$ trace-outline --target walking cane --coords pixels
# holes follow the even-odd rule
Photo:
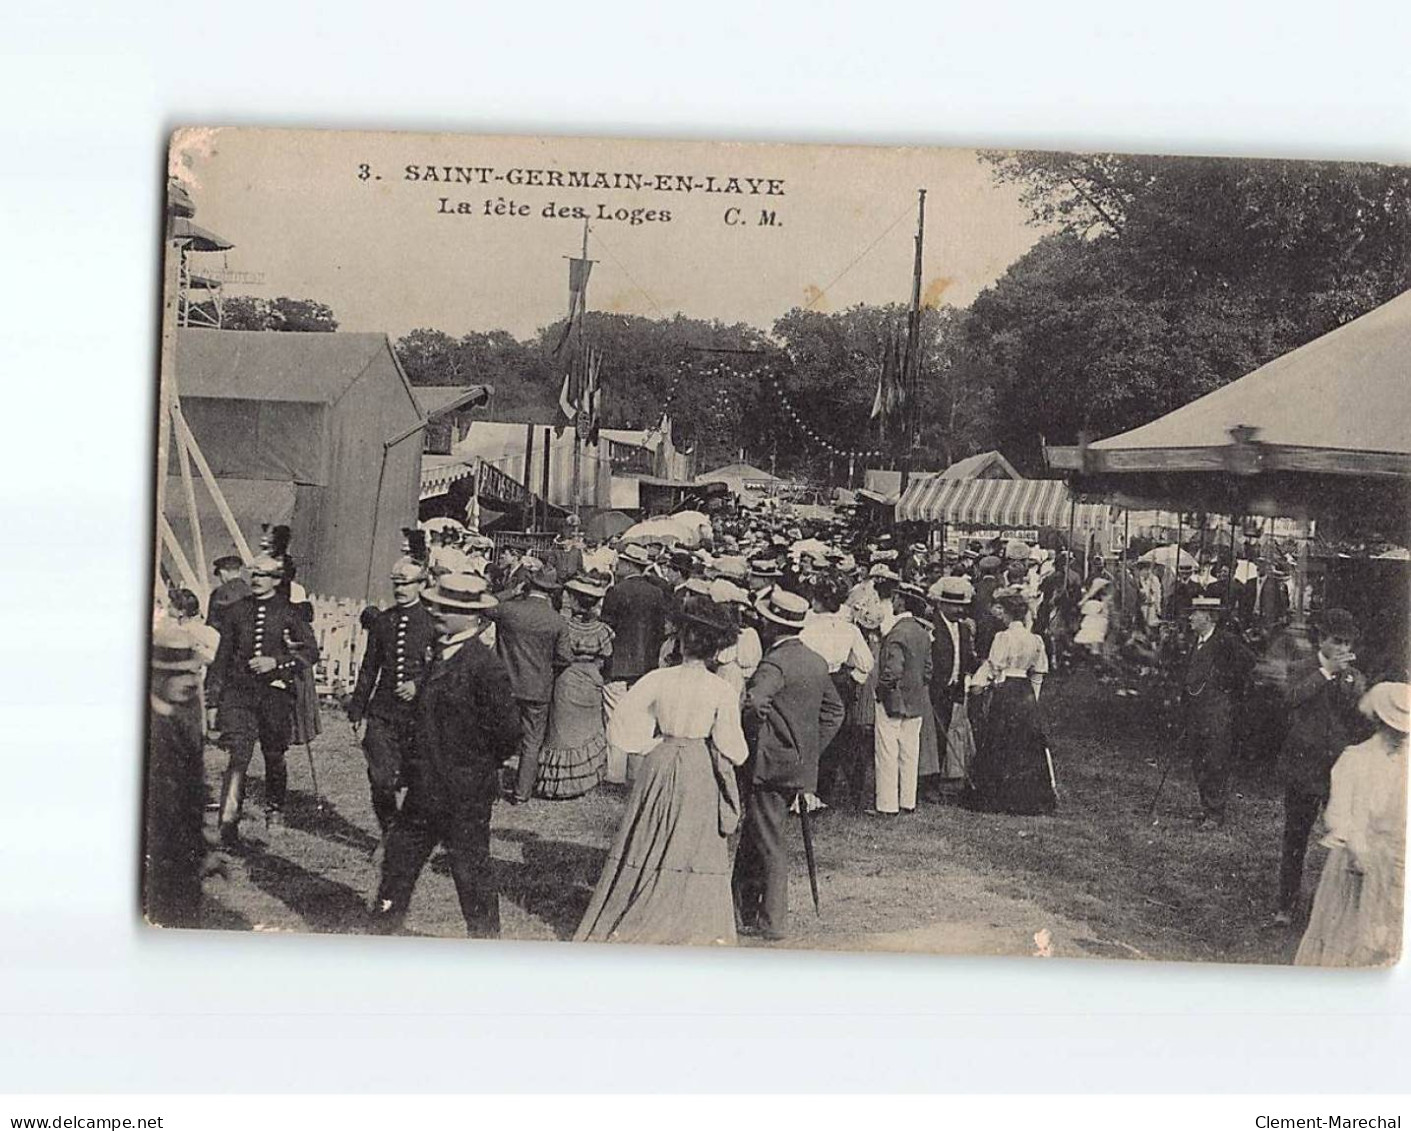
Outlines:
[[[1171,770],[1176,757],[1176,753],[1168,753],[1164,760],[1164,767],[1157,787],[1147,808],[1146,815],[1150,817],[1154,816],[1157,803]],[[1171,748],[1174,751],[1179,751],[1186,737],[1186,732],[1182,731]]]
[[[816,915],[821,917],[820,897],[810,812],[805,795],[799,794],[799,809],[803,839],[811,893]]]

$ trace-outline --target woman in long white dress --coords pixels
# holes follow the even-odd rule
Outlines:
[[[574,940],[702,945],[733,944],[736,940],[727,839],[738,821],[739,803],[734,771],[748,756],[736,690],[705,666],[737,635],[726,610],[706,597],[688,598],[678,616],[683,662],[645,674],[623,697],[608,726],[609,741],[625,749],[650,749],[636,775],[620,825],[589,906]],[[660,735],[654,747],[645,735]]]
[[[1378,723],[1378,732],[1365,742],[1345,749],[1332,769],[1330,793],[1323,818],[1328,832],[1322,842],[1331,849],[1323,869],[1306,930],[1295,959],[1297,965],[1348,966],[1377,966],[1395,963],[1400,955],[1406,837],[1405,818],[1407,763],[1408,702],[1411,687],[1403,683],[1379,683],[1363,697],[1358,709]]]

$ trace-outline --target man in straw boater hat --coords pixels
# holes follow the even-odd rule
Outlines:
[[[1193,638],[1182,684],[1185,747],[1191,757],[1203,814],[1200,829],[1208,830],[1223,826],[1225,819],[1235,700],[1250,677],[1256,659],[1233,634],[1220,625],[1222,601],[1216,596],[1191,596],[1189,618]]]
[[[509,707],[511,692],[506,668],[485,638],[490,625],[487,614],[498,606],[484,578],[472,573],[442,574],[434,587],[423,594],[438,633],[432,659],[415,700],[415,750],[406,770],[409,786],[400,812],[387,834],[380,881],[375,900],[373,929],[384,934],[401,929],[420,872],[437,844],[444,844],[468,934],[472,937],[499,937],[499,911],[490,858],[490,823],[493,804],[499,792],[499,768],[513,756],[519,737],[519,715]]]
[[[397,792],[404,787],[403,769],[412,752],[416,719],[415,702],[437,631],[432,616],[420,599],[428,576],[425,563],[409,555],[398,560],[391,571],[393,606],[378,612],[368,630],[367,644],[357,681],[346,708],[348,719],[355,726],[367,719],[362,739],[373,811],[384,839],[398,811]]]
[[[903,604],[900,612],[894,611],[881,624],[883,636],[878,668],[875,737],[876,814],[888,815],[916,810],[921,733],[929,695],[928,686],[931,675],[931,636],[924,621],[928,602],[926,590],[909,581],[898,584],[895,597]]]
[[[834,738],[844,719],[844,707],[829,675],[824,659],[798,639],[810,607],[805,598],[775,587],[755,599],[765,639],[765,654],[748,685],[741,719],[753,753],[745,771],[749,787],[740,846],[735,862],[733,885],[742,931],[775,940],[785,937],[788,918],[788,860],[783,841],[784,827],[791,804],[803,794],[816,792],[820,751]]]
[[[517,780],[508,800],[513,804],[528,802],[532,797],[547,727],[555,674],[555,656],[568,628],[567,622],[556,610],[552,599],[561,587],[559,575],[550,567],[543,566],[529,574],[523,593],[498,605],[490,615],[497,625],[496,648],[509,677],[511,692],[518,709],[521,734]]]
[[[604,598],[600,617],[615,633],[613,654],[609,662],[607,677],[610,685],[619,684],[612,694],[619,696],[643,675],[656,668],[665,635],[669,598],[659,585],[646,576],[644,571],[650,564],[650,555],[639,543],[627,543],[620,548],[617,565],[617,581]]]
[[[201,662],[187,629],[165,622],[155,627],[152,638],[144,826],[143,910],[148,922],[163,927],[193,927],[198,925],[202,869],[206,848],[202,828],[205,797],[202,722],[197,704]]]
[[[277,591],[287,572],[283,561],[264,553],[250,564],[251,595],[231,605],[222,619],[221,641],[206,680],[208,712],[214,711],[217,725],[230,756],[221,784],[219,825],[222,844],[230,847],[239,843],[239,825],[247,771],[258,739],[264,761],[266,817],[268,828],[281,828],[287,789],[285,754],[292,738],[296,673],[313,667],[318,657],[317,643],[308,621]]]
[[[966,770],[961,752],[946,750],[946,741],[954,709],[965,710],[967,678],[975,674],[979,666],[974,641],[974,629],[967,616],[973,596],[973,585],[967,577],[946,576],[937,580],[927,592],[936,614],[932,622],[932,673],[929,689],[942,756],[939,780],[929,784],[926,793],[928,800],[939,800],[944,789],[963,783]]]

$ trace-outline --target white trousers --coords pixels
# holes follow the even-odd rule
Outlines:
[[[922,718],[891,718],[879,702],[875,715],[874,736],[874,756],[876,787],[876,810],[887,814],[916,809],[918,772]]]

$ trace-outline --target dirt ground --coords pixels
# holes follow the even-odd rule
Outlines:
[[[1230,821],[1222,832],[1197,833],[1198,806],[1188,766],[1173,770],[1153,817],[1146,811],[1168,751],[1148,700],[1122,698],[1084,672],[1046,683],[1043,702],[1060,786],[1060,811],[1053,817],[1010,817],[923,803],[915,814],[891,819],[838,810],[818,814],[815,823],[822,912],[813,912],[798,829],[790,891],[791,938],[784,945],[804,948],[1279,963],[1291,961],[1299,931],[1269,925],[1278,865],[1281,804],[1269,770],[1241,764],[1232,783]],[[325,808],[316,808],[305,750],[291,750],[288,826],[269,839],[261,816],[261,763],[256,756],[244,824],[248,848],[206,881],[207,926],[272,931],[361,932],[376,879],[372,859],[377,842],[361,752],[342,713],[328,709],[313,749]],[[492,843],[506,939],[569,939],[589,899],[622,809],[628,787],[607,785],[583,799],[495,808]],[[409,933],[457,937],[464,931],[445,859],[437,855],[422,875],[406,925]],[[224,755],[210,747],[206,767],[214,796]],[[1311,850],[1304,881],[1311,891],[1323,856]]]

